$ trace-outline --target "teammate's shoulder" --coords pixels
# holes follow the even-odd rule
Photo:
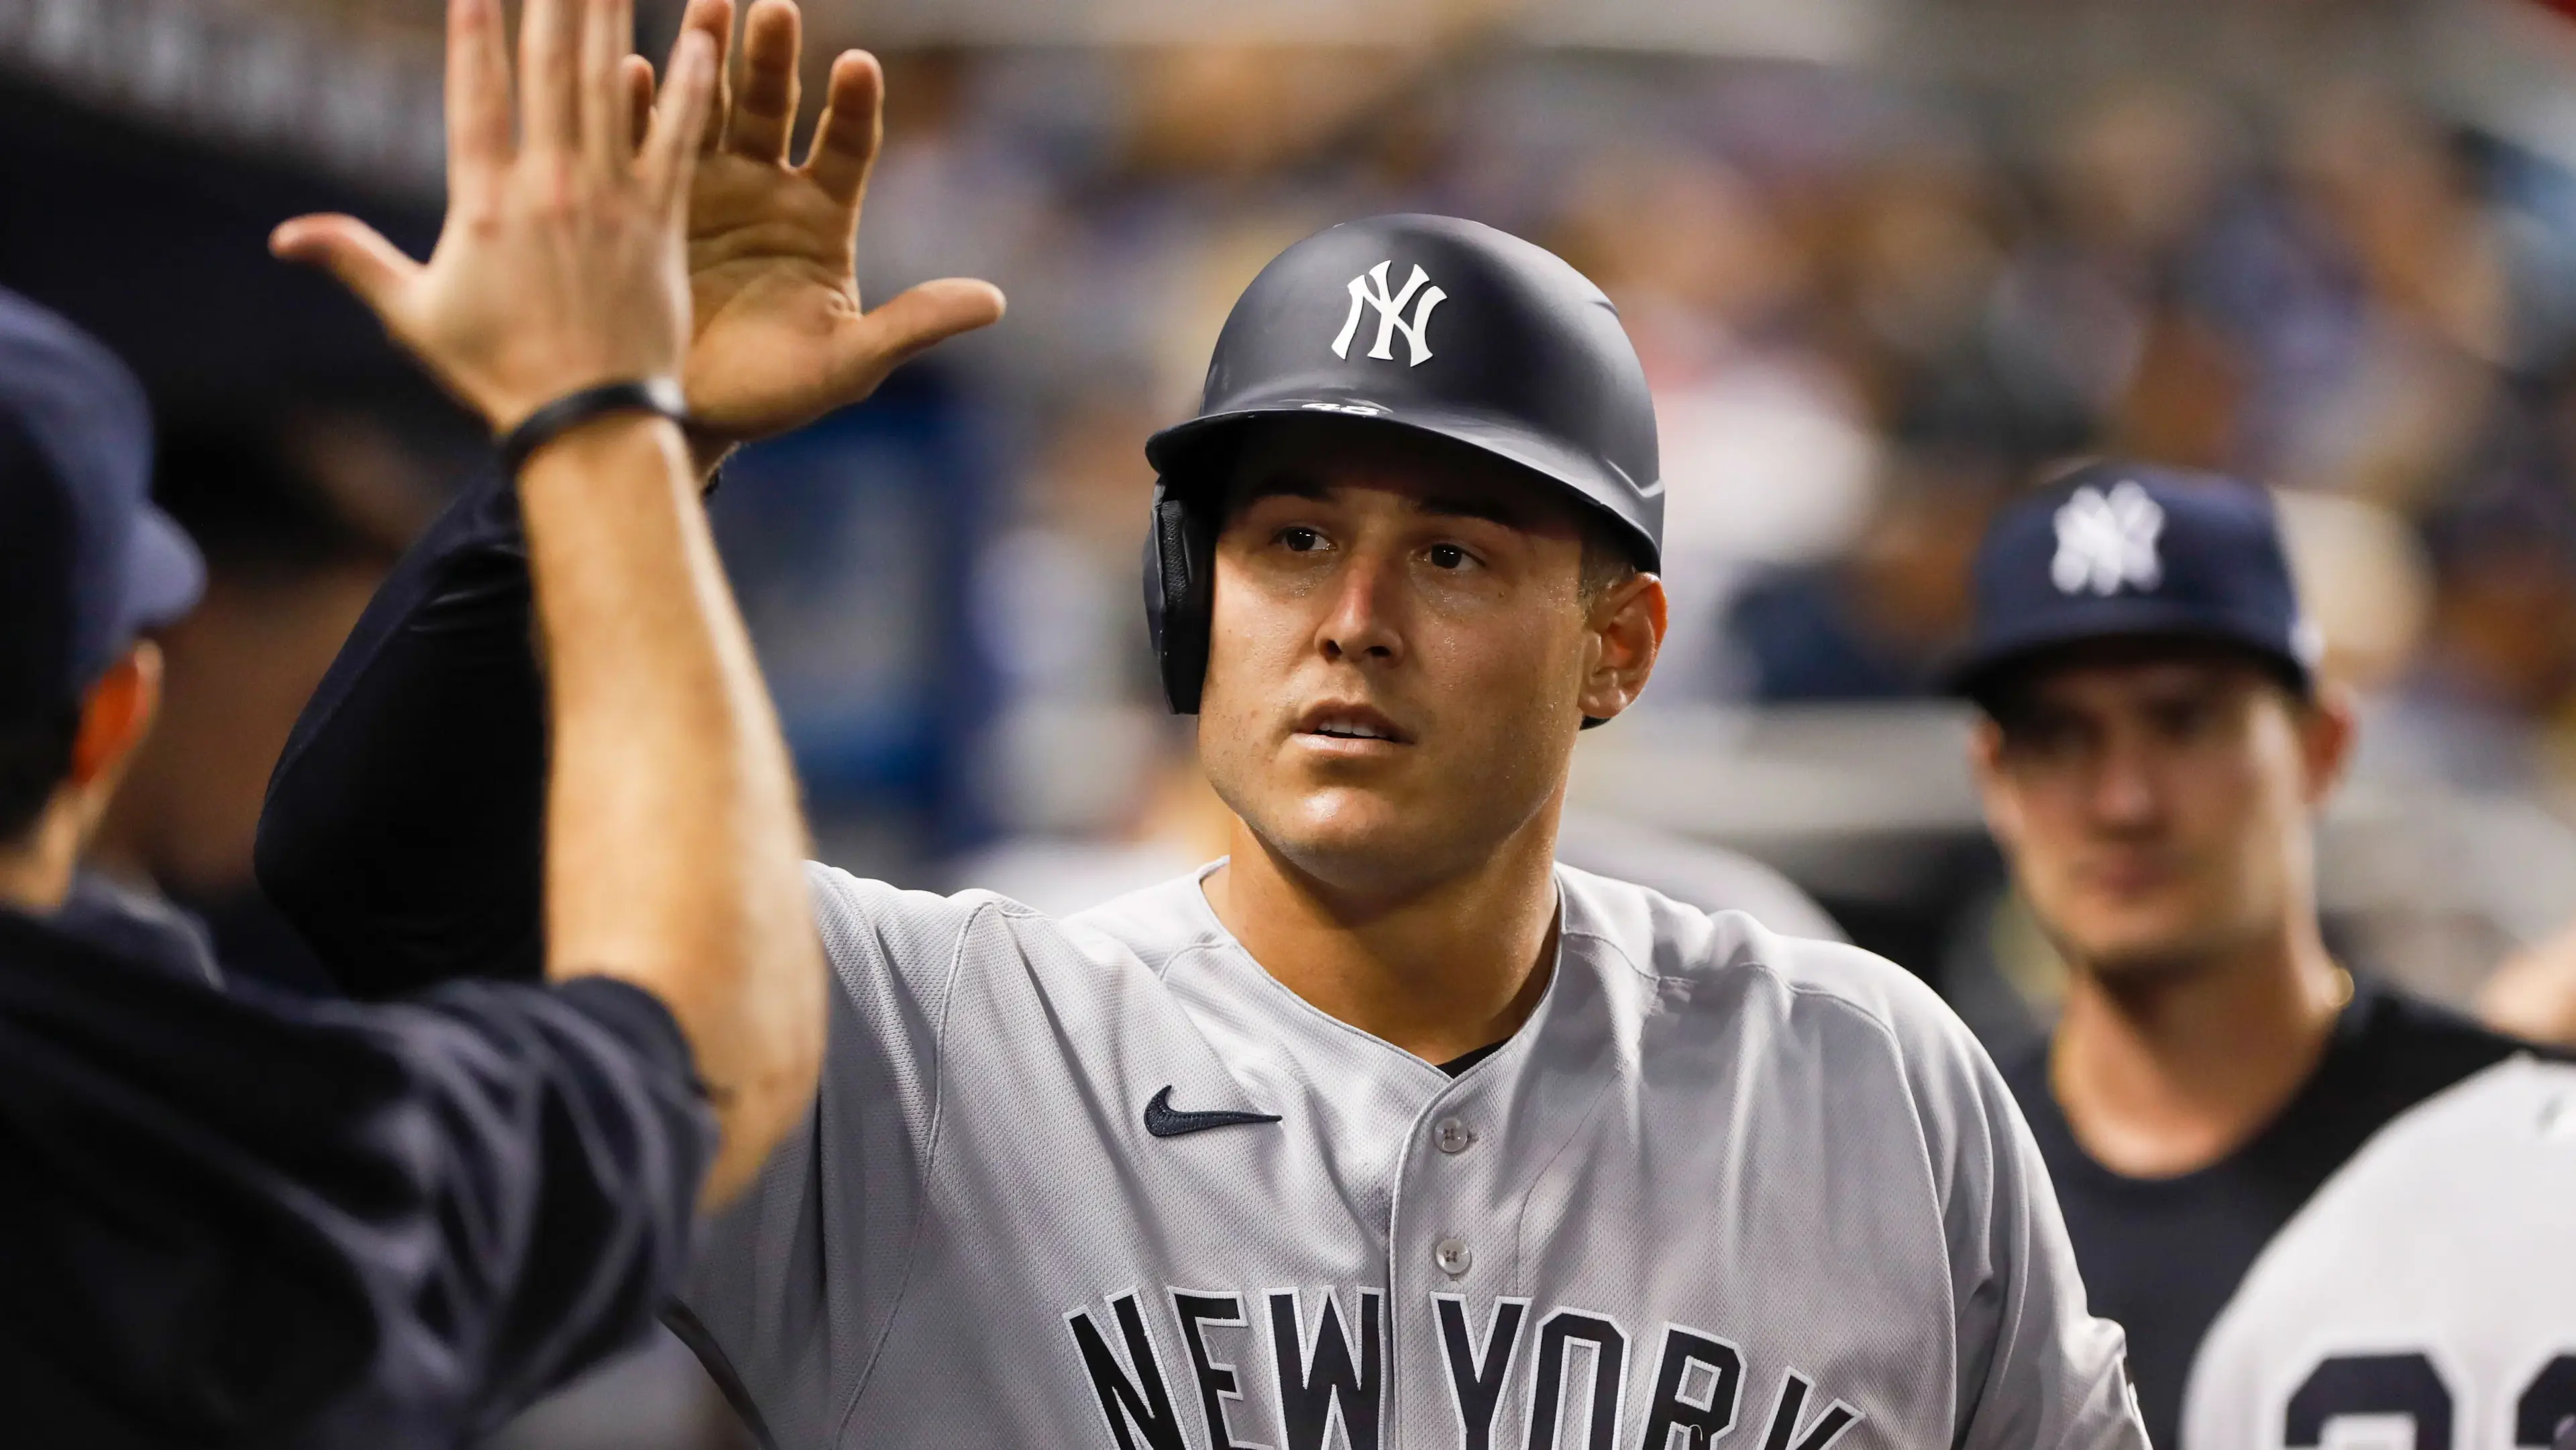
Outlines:
[[[2364,985],[2355,1001],[2354,1056],[2374,1087],[2410,1101],[2426,1098],[2515,1056],[2565,1059],[2561,1051],[2502,1034],[2451,1008],[2384,986]]]
[[[2450,1245],[2438,1256],[2461,1267],[2537,1229],[2552,1243],[2561,1231],[2546,1206],[2565,1204],[2576,1191],[2576,1065],[2518,1054],[2491,1064],[2395,1114],[2323,1183],[2284,1229],[2257,1269],[2277,1258],[2304,1267],[2275,1270],[2283,1274],[2324,1273],[2329,1278],[2349,1265],[2358,1244],[2385,1245],[2429,1223],[2476,1222],[2488,1237],[2481,1245]],[[2448,1291],[2441,1285],[2418,1285],[2416,1292],[2439,1300]],[[2545,1229],[2530,1217],[2541,1208]]]
[[[1800,1001],[1838,1004],[1895,1032],[1923,1023],[1951,1024],[1955,1017],[1923,981],[1893,962],[1848,943],[1792,935],[1776,931],[1744,910],[1706,912],[1644,887],[1559,864],[1559,877],[1567,908],[1566,933],[1598,938],[1622,954],[1635,968],[1656,978],[1760,978]]]
[[[2547,1138],[2562,1142],[2576,1141],[2576,1062],[2521,1050],[2459,1080],[2393,1120],[2373,1143],[2400,1143],[2408,1139],[2448,1140],[2464,1133],[2502,1134],[2517,1140]]]

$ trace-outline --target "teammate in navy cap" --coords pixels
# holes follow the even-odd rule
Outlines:
[[[151,421],[140,390],[121,363],[68,324],[12,292],[0,291],[0,447],[0,609],[0,712],[5,712],[10,766],[0,767],[0,820],[26,813],[41,761],[16,758],[69,752],[68,727],[81,696],[110,674],[152,655],[128,649],[144,631],[172,622],[194,606],[204,586],[203,561],[183,532],[147,500]]]
[[[688,1262],[696,1205],[734,1192],[809,1101],[819,1053],[822,966],[806,920],[792,782],[694,498],[679,426],[653,414],[647,382],[674,374],[690,331],[679,219],[715,68],[703,37],[683,44],[655,134],[634,149],[619,62],[631,17],[612,0],[528,0],[529,110],[515,144],[497,4],[458,0],[451,58],[451,194],[475,224],[452,229],[429,268],[375,251],[369,296],[396,335],[495,427],[512,428],[553,669],[549,985],[458,984],[395,1006],[359,1007],[224,985],[200,935],[174,913],[76,873],[79,850],[153,717],[160,660],[147,632],[184,614],[204,582],[196,551],[148,501],[150,424],[138,385],[103,348],[23,298],[0,291],[0,1427],[8,1444],[63,1447],[260,1446],[427,1450],[479,1440],[504,1414],[645,1329]],[[347,220],[305,219],[281,235],[291,252],[354,235]],[[730,843],[716,870],[685,843],[711,836]]]
[[[2270,495],[2229,479],[2109,460],[2081,468],[1996,519],[1975,566],[1976,622],[1952,681],[1981,708],[1972,757],[1987,816],[2022,898],[2071,971],[2063,1015],[2047,1048],[2004,1066],[2048,1161],[2094,1308],[2127,1327],[2132,1371],[2153,1443],[2193,1450],[2285,1442],[2277,1414],[2262,1438],[2178,1441],[2187,1386],[2203,1335],[2267,1245],[2361,1145],[2399,1113],[2513,1054],[2519,1046],[2450,1014],[2353,979],[2328,951],[2318,926],[2312,829],[2349,757],[2355,724],[2342,691],[2319,676],[2320,638],[2302,612]],[[2327,1415],[2368,1412],[2391,1392],[2341,1365],[2323,1369]]]

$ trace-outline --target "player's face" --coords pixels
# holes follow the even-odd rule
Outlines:
[[[1316,879],[1345,890],[1394,894],[1473,869],[1559,797],[1581,717],[1621,709],[1651,668],[1653,638],[1597,622],[1623,591],[1588,606],[1582,591],[1583,544],[1575,507],[1547,486],[1461,451],[1368,430],[1283,424],[1262,437],[1237,475],[1216,550],[1211,647],[1199,725],[1200,751],[1218,795],[1273,850]],[[1648,578],[1630,581],[1626,593],[1659,588]]]
[[[2340,770],[2350,725],[2339,704],[2303,705],[2258,664],[2234,653],[2168,651],[2056,665],[2018,686],[2000,724],[1982,725],[1975,755],[1988,817],[2038,921],[2070,959],[2105,977],[2202,969],[2285,929],[2295,917],[2313,912],[2310,819]]]

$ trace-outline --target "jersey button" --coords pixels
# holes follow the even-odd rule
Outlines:
[[[1441,1239],[1435,1246],[1433,1256],[1436,1266],[1447,1275],[1454,1277],[1463,1275],[1472,1264],[1472,1252],[1464,1241],[1454,1236]]]
[[[1435,1146],[1444,1154],[1454,1155],[1464,1152],[1475,1140],[1475,1134],[1457,1117],[1448,1117],[1439,1121],[1435,1128]]]

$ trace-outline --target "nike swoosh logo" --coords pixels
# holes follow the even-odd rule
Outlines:
[[[1228,1126],[1280,1122],[1278,1115],[1232,1110],[1188,1111],[1172,1109],[1169,1100],[1175,1088],[1167,1085],[1151,1098],[1144,1110],[1143,1119],[1147,1132],[1159,1138],[1168,1138]]]

